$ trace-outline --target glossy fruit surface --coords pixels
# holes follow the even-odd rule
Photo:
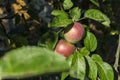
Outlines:
[[[82,25],[83,24],[81,24],[78,22],[74,22],[74,23],[71,29],[64,34],[64,38],[69,42],[72,43],[76,43],[82,39],[84,35],[85,31]]]
[[[59,41],[56,46],[55,51],[56,52],[63,55],[63,56],[68,57],[69,56],[74,52],[75,48],[73,44],[69,43],[66,41],[62,39],[60,40]]]

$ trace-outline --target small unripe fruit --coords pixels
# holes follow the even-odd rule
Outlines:
[[[56,46],[55,51],[55,52],[60,54],[66,57],[70,56],[74,51],[75,49],[74,45],[62,39],[60,40],[59,41]]]
[[[76,43],[82,39],[85,31],[82,25],[83,24],[77,23],[79,22],[74,22],[73,26],[72,27],[69,31],[64,34],[64,38],[69,42],[72,43]]]

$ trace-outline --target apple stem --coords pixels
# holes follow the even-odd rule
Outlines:
[[[57,33],[58,34],[64,30],[64,28],[60,29]]]
[[[80,17],[79,21],[87,18],[85,17],[81,18]]]

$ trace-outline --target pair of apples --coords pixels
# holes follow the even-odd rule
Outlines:
[[[85,32],[84,28],[81,23],[77,22],[74,22],[73,25],[70,30],[67,31],[64,35],[65,40],[63,39],[59,40],[59,41],[56,46],[55,51],[55,52],[60,54],[66,57],[68,57],[74,52],[75,48],[74,44],[80,41],[83,37]]]

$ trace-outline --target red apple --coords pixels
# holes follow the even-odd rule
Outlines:
[[[60,54],[66,57],[70,56],[74,51],[75,49],[74,45],[62,39],[60,40],[59,41],[56,46],[55,51],[55,52]]]
[[[85,31],[82,25],[83,24],[81,24],[78,22],[74,22],[74,23],[71,29],[64,34],[64,37],[68,42],[72,43],[76,43],[82,39]]]

